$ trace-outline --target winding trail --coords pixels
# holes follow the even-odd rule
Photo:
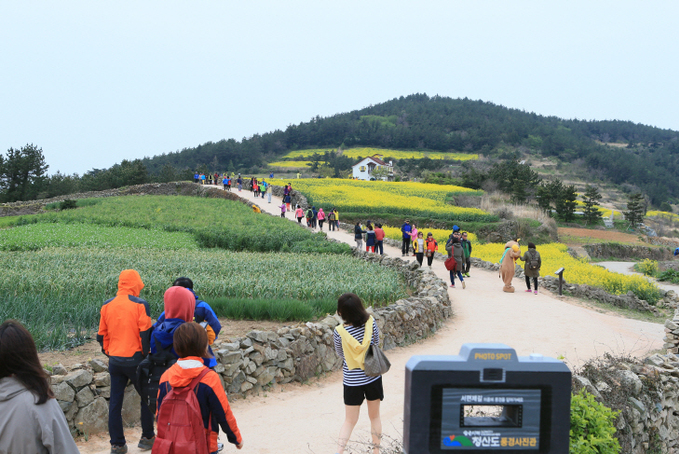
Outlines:
[[[465,291],[459,286],[449,289],[454,315],[436,335],[407,347],[397,348],[387,352],[392,364],[392,370],[384,376],[385,398],[382,404],[381,413],[385,437],[399,439],[402,432],[405,364],[412,355],[457,355],[462,344],[469,342],[500,342],[514,348],[521,357],[534,353],[563,358],[572,367],[604,353],[642,355],[662,347],[663,325],[624,318],[614,313],[605,313],[567,302],[546,292],[535,295],[526,292],[523,280],[515,279],[516,294],[502,293],[502,283],[495,272],[472,268]],[[267,453],[334,453],[336,448],[335,441],[344,418],[341,370],[304,385],[286,385],[283,390],[276,388],[265,395],[232,402],[232,407],[244,439],[243,452]],[[254,199],[251,192],[242,191],[239,195],[257,204],[265,212],[280,215],[281,198],[274,197],[270,205],[265,199]],[[367,409],[363,406],[360,419],[351,439],[364,442],[370,439]],[[104,436],[79,444],[82,452],[108,453],[108,437]],[[325,230],[329,237],[354,245],[353,235],[343,231],[327,232],[327,225]],[[441,261],[434,261],[433,272],[449,283],[448,273]],[[135,428],[126,433],[131,453],[139,452],[132,442],[138,440],[139,430]],[[400,257],[400,249],[385,245],[385,254]],[[229,444],[223,452],[235,452],[235,448]],[[292,212],[286,215],[293,222]]]

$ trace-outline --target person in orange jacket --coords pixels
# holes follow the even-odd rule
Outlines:
[[[101,344],[103,353],[109,357],[109,369],[111,385],[108,422],[112,454],[123,454],[127,452],[127,447],[123,429],[122,414],[122,403],[128,380],[135,382],[137,366],[149,352],[149,343],[152,324],[148,302],[138,297],[144,285],[138,272],[134,270],[124,270],[120,273],[116,297],[105,302],[100,311],[100,321],[97,341]],[[141,402],[142,437],[137,446],[142,450],[151,450],[155,439],[153,416],[147,405]]]
[[[173,340],[174,348],[180,359],[161,376],[157,402],[157,409],[159,413],[164,399],[173,387],[186,387],[207,368],[204,364],[202,359],[207,353],[208,340],[206,330],[194,322],[181,324],[175,331]],[[211,369],[200,381],[196,389],[196,396],[200,407],[208,444],[208,453],[217,453],[219,449],[218,444],[219,426],[225,432],[228,441],[233,444],[240,450],[243,445],[243,440],[239,430],[218,374]]]

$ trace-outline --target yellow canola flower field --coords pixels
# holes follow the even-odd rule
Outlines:
[[[452,221],[480,221],[495,222],[498,218],[480,209],[454,206],[446,203],[446,199],[452,194],[461,194],[480,195],[480,191],[457,186],[429,184],[413,182],[398,182],[368,181],[344,179],[292,179],[293,190],[298,190],[306,196],[310,204],[326,209],[334,207],[339,208],[341,220],[342,211],[368,215],[384,213],[398,214],[406,217],[415,215]]]
[[[365,157],[377,155],[381,155],[385,158],[402,159],[421,159],[425,157],[442,160],[442,159],[463,161],[472,160],[478,160],[478,154],[462,153],[450,153],[422,151],[413,151],[361,147],[342,150],[342,155],[352,158]],[[284,159],[290,159],[303,157],[307,158],[311,156],[315,153],[322,155],[326,152],[337,152],[337,149],[324,148],[326,149],[312,149],[292,151],[283,156]]]
[[[564,281],[573,284],[585,284],[603,289],[612,294],[625,294],[630,290],[640,298],[652,303],[656,302],[660,297],[660,291],[656,285],[650,282],[642,276],[632,275],[625,275],[609,271],[602,267],[591,264],[584,259],[573,258],[567,251],[567,245],[559,243],[550,243],[537,246],[536,250],[540,253],[542,261],[541,276],[554,275],[553,272],[564,266]],[[504,251],[504,244],[496,243],[489,243],[482,245],[475,245],[472,250],[472,256],[493,263],[498,263]],[[525,244],[520,247],[522,255],[528,249]],[[526,263],[519,260],[518,262],[522,267]]]
[[[446,242],[453,230],[423,228],[417,230],[422,232],[425,239],[428,233],[432,233],[438,245],[437,251],[443,254],[446,254],[445,247]],[[385,236],[398,241],[402,241],[402,233],[399,227],[382,226],[385,232]],[[472,253],[478,237],[473,233],[468,232],[468,240],[472,242]]]
[[[679,221],[679,215],[678,215],[674,213],[663,211],[657,211],[653,210],[651,211],[647,211],[646,216],[647,217],[659,217],[674,221]]]
[[[312,164],[311,161],[302,161],[293,160],[289,161],[278,161],[269,163],[268,166],[272,167],[295,168],[308,168]]]

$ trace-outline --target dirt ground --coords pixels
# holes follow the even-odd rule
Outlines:
[[[101,351],[100,345],[95,341],[91,341],[81,346],[67,351],[53,351],[38,354],[42,365],[51,367],[58,364],[66,366],[71,366],[77,363],[83,364],[92,359],[99,358],[97,359],[107,360],[105,355]],[[282,322],[267,321],[233,320],[221,318],[220,321],[222,325],[222,330],[219,336],[220,341],[228,342],[232,338],[243,337],[249,332],[255,329],[262,330],[271,330],[275,331],[279,328],[291,324]]]
[[[640,241],[638,235],[623,233],[618,231],[606,230],[598,230],[581,228],[559,227],[558,232],[559,238],[564,238],[566,244],[572,243],[575,245],[596,243],[604,241],[609,242],[615,242],[638,245],[647,245],[642,241]]]
[[[405,364],[414,355],[456,355],[464,342],[503,343],[515,349],[519,357],[535,353],[562,359],[572,368],[605,353],[641,356],[662,348],[664,332],[663,320],[653,323],[628,319],[614,313],[592,309],[577,300],[567,300],[542,291],[537,295],[526,293],[524,281],[515,278],[516,293],[504,293],[498,273],[472,268],[471,278],[465,279],[468,288],[448,288],[455,315],[433,336],[409,346],[386,351],[393,366],[383,378],[385,395],[380,411],[385,438],[402,439],[405,377]],[[232,402],[232,407],[244,440],[244,450],[265,454],[284,453],[318,454],[324,452],[336,452],[336,438],[344,418],[345,409],[342,400],[342,373],[334,372],[305,384],[271,389],[264,394]],[[107,437],[103,435],[78,444],[83,453],[108,453]],[[367,411],[363,405],[358,423],[351,439],[364,442],[370,439]],[[136,442],[141,431],[133,427],[126,432],[131,453],[137,453]],[[441,261],[434,261],[433,272],[449,283],[449,275]],[[354,245],[353,234],[327,231],[328,236]],[[280,206],[281,200],[275,197],[272,204],[258,202],[264,211],[277,214],[276,201]],[[386,255],[401,257],[398,248],[385,246]],[[244,191],[241,195],[252,200],[251,194]]]

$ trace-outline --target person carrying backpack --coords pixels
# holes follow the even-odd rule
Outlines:
[[[333,230],[334,231],[336,226],[336,222],[334,208],[328,213],[327,217],[328,221],[328,226],[329,230]]]
[[[541,257],[534,243],[528,242],[528,249],[520,259],[525,262],[524,272],[527,288],[526,292],[531,292],[530,279],[531,277],[533,279],[534,289],[534,294],[538,295],[538,279],[541,266]]]
[[[180,359],[162,375],[159,388],[157,417],[158,433],[152,454],[165,454],[180,452],[203,454],[215,454],[219,451],[218,442],[219,427],[225,432],[228,441],[239,449],[243,448],[243,439],[223,388],[218,374],[205,366],[201,358],[207,354],[207,335],[205,329],[195,322],[181,324],[175,331],[173,337],[174,348]]]
[[[206,329],[208,336],[208,352],[211,354],[204,360],[207,367],[214,368],[217,364],[210,346],[211,346],[218,336],[222,328],[220,321],[209,304],[199,298],[193,289],[193,281],[187,277],[179,277],[173,282],[173,286],[179,286],[188,289],[192,295],[195,301],[194,315],[192,320],[186,321],[195,321]],[[165,311],[158,317],[158,323],[162,322],[165,318]]]
[[[312,227],[313,216],[314,216],[312,208],[309,208],[306,213],[306,217],[307,227]]]
[[[195,300],[193,294],[184,287],[173,286],[164,293],[164,308],[163,317],[154,326],[151,336],[151,350],[149,356],[140,363],[137,369],[137,386],[143,402],[147,404],[151,411],[155,413],[159,382],[163,373],[177,361],[178,357],[173,347],[173,333],[182,324],[193,321],[194,317]]]
[[[120,273],[116,297],[105,302],[100,311],[100,321],[97,339],[109,360],[109,371],[111,383],[108,424],[112,454],[128,452],[123,428],[122,413],[123,398],[128,381],[135,381],[138,366],[149,352],[149,343],[152,325],[148,302],[138,297],[144,285],[138,272],[134,270],[124,270]],[[152,449],[155,437],[154,433],[153,414],[145,403],[141,402],[141,414],[142,436],[137,447],[143,450]]]

